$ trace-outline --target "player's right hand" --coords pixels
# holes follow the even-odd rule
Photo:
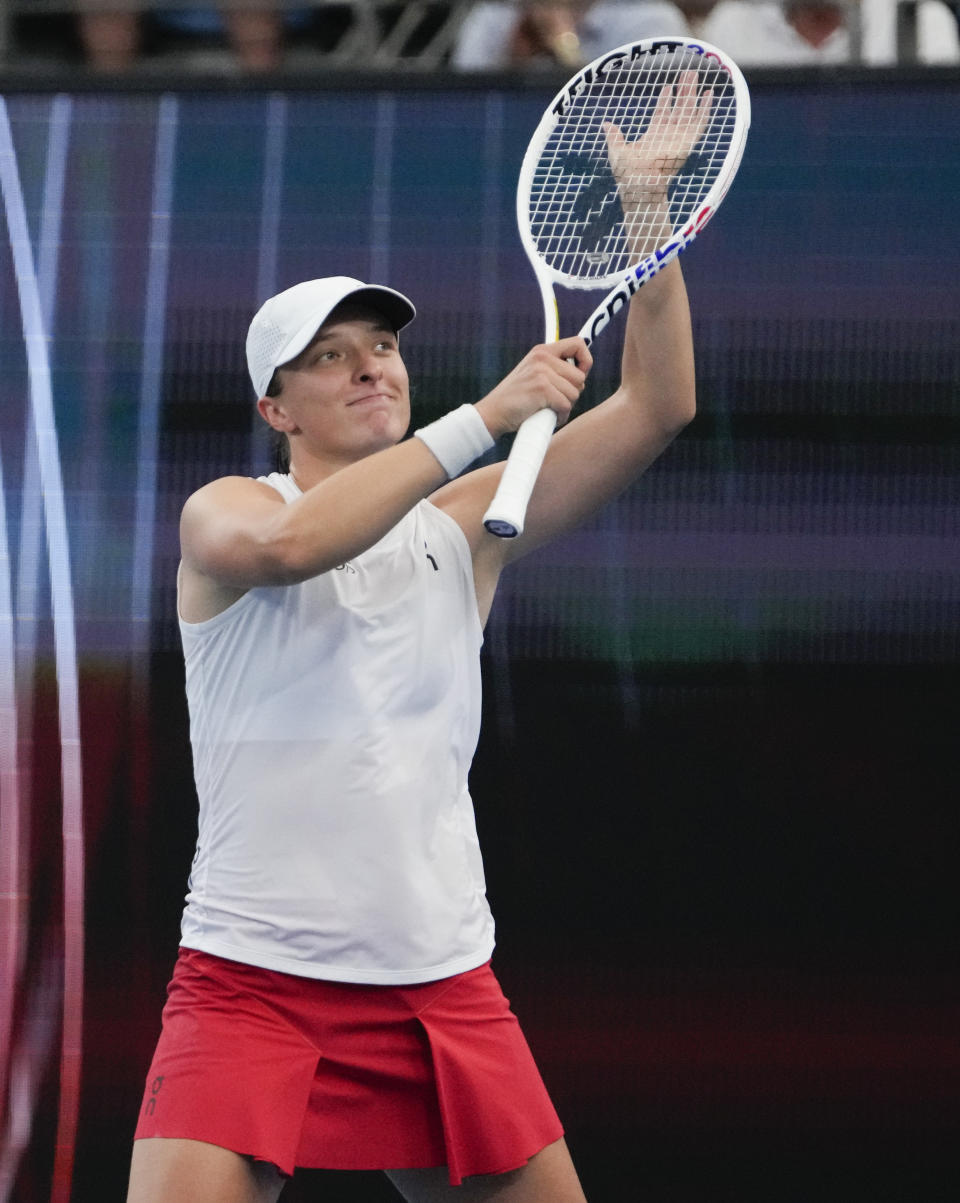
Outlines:
[[[485,397],[477,403],[477,408],[494,438],[519,428],[525,419],[544,408],[550,408],[556,413],[558,426],[565,422],[583,390],[593,359],[586,342],[577,335],[554,342],[535,346],[506,377]]]

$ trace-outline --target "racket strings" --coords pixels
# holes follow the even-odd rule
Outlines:
[[[663,245],[696,211],[716,179],[730,150],[736,122],[736,93],[726,71],[706,68],[690,53],[656,55],[646,64],[624,64],[583,87],[566,107],[545,144],[532,175],[528,208],[530,236],[545,263],[575,286],[578,281],[590,286],[627,270],[641,256]],[[682,73],[697,70],[695,101],[677,85]]]

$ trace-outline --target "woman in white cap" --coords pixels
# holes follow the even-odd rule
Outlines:
[[[240,1203],[275,1199],[295,1167],[385,1170],[405,1199],[579,1203],[584,1197],[556,1116],[516,1021],[489,967],[494,941],[467,779],[480,725],[479,649],[499,576],[506,563],[575,525],[632,482],[694,415],[694,383],[689,311],[679,265],[674,262],[632,299],[626,323],[621,385],[609,399],[565,426],[591,367],[591,354],[579,337],[534,348],[490,394],[405,437],[410,419],[409,386],[396,335],[414,316],[413,304],[393,290],[342,277],[306,281],[267,301],[251,323],[246,351],[260,415],[289,444],[288,468],[264,478],[225,477],[200,489],[184,505],[178,595],[200,816],[179,956],[139,1117],[130,1188],[130,1203]],[[562,428],[551,442],[520,538],[497,540],[481,524],[503,465],[466,469],[501,437],[544,406],[555,410]]]

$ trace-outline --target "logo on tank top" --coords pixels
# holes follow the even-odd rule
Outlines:
[[[430,552],[428,544],[424,540],[424,545],[426,557],[435,571],[439,571],[439,565],[434,555]],[[355,575],[357,571],[353,565],[348,562],[335,566],[335,571],[339,572],[344,571]]]

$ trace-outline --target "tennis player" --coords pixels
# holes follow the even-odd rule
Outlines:
[[[517,1023],[490,968],[494,937],[467,780],[479,729],[481,634],[505,565],[573,527],[630,485],[694,415],[694,379],[689,309],[679,264],[674,261],[631,300],[625,325],[621,382],[612,397],[567,423],[591,369],[591,353],[579,337],[533,348],[492,392],[405,437],[411,417],[408,379],[397,335],[415,316],[411,301],[386,287],[339,276],[300,283],[266,302],[250,325],[246,351],[259,413],[285,444],[288,461],[267,478],[220,478],[189,497],[182,514],[178,599],[200,816],[179,954],[139,1115],[128,1199],[132,1203],[259,1203],[276,1199],[295,1166],[385,1171],[406,1200],[508,1200],[514,1203],[582,1203],[584,1196],[556,1115]],[[519,539],[497,540],[481,524],[503,465],[467,469],[498,439],[544,406],[556,411],[561,428],[552,440]]]

